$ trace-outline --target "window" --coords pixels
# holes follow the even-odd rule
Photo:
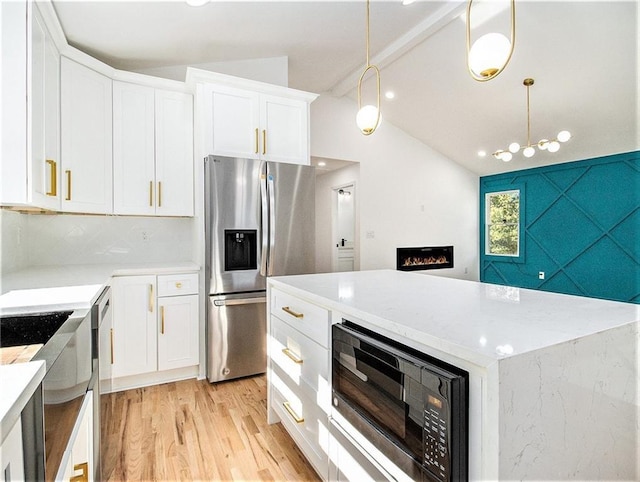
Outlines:
[[[486,193],[485,198],[485,221],[486,225],[485,232],[485,255],[520,257],[520,189],[514,190]]]

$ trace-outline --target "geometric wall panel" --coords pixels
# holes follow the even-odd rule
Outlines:
[[[480,280],[485,282],[607,299],[640,303],[640,151],[513,172],[480,178],[480,224],[484,226],[484,199],[487,192],[504,190],[517,186],[525,186],[521,200],[523,211],[523,256],[516,261],[485,256],[484,238],[480,236]],[[537,278],[540,271],[546,272],[544,281]]]

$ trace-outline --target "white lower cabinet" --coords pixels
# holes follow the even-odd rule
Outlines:
[[[330,398],[328,334],[329,330],[329,312],[325,309],[273,289],[270,295],[269,377],[269,408],[282,423],[301,450],[321,477],[327,481],[329,466],[329,424]]]
[[[22,442],[22,438],[21,417],[18,417],[17,421],[6,436],[3,434],[3,440],[0,446],[0,482],[5,482],[23,480],[25,476],[24,471],[24,462]]]
[[[108,333],[109,339],[103,341],[103,345],[110,345],[113,388],[119,389],[152,384],[179,378],[180,374],[174,374],[173,378],[162,379],[162,374],[173,370],[199,366],[199,315],[198,272],[165,275],[116,276],[112,279],[113,329]],[[128,378],[128,382],[121,384],[116,381]]]
[[[94,468],[93,453],[93,392],[89,391],[85,396],[77,419],[68,444],[63,456],[60,467],[55,481],[89,481],[93,480]]]

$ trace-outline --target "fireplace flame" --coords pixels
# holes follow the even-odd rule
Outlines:
[[[448,262],[446,256],[442,255],[440,256],[418,257],[408,257],[404,259],[402,266],[418,266],[440,264],[447,264]]]

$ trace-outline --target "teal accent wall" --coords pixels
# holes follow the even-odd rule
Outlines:
[[[480,281],[605,299],[640,303],[640,151],[627,153],[489,176],[480,177]],[[494,256],[486,256],[484,242],[485,210],[484,201],[486,193],[519,187],[526,186],[521,195],[522,228],[524,253],[517,259],[498,259]],[[540,280],[537,274],[541,271],[545,272],[545,280]]]

